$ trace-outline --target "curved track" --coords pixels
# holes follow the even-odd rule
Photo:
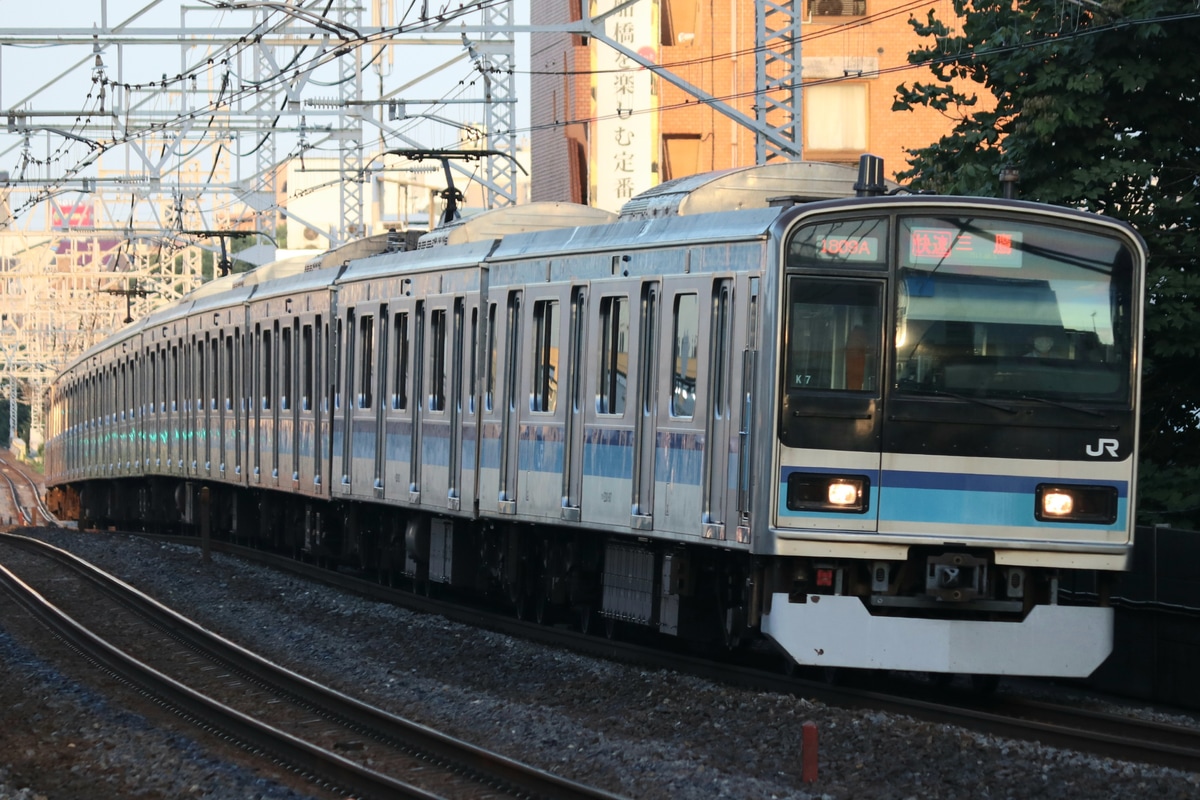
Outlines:
[[[127,585],[66,552],[26,537],[0,534],[0,582],[18,601],[89,658],[155,697],[198,724],[216,730],[323,783],[367,798],[614,798],[610,794],[576,784],[478,748],[364,704],[271,663],[203,629]]]
[[[33,525],[44,523],[57,526],[59,522],[49,511],[43,502],[41,488],[33,476],[12,456],[0,456],[0,475],[6,483],[13,510],[12,520],[21,525]]]

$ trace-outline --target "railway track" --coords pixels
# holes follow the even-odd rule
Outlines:
[[[1131,717],[1126,714],[1087,709],[1061,703],[1013,696],[997,699],[998,707],[995,712],[1005,721],[1019,719],[1022,725],[1036,732],[1043,743],[1078,749],[1123,760],[1150,763],[1191,771],[1200,770],[1200,729]]]
[[[563,624],[548,625],[519,620],[475,606],[468,607],[382,585],[361,578],[228,543],[214,542],[212,547],[345,590],[419,611],[435,613],[464,624],[485,628],[594,656],[689,673],[706,679],[768,691],[795,694],[839,706],[888,711],[978,731],[1116,759],[1195,771],[1200,770],[1200,722],[1194,727],[1149,721],[1122,713],[1103,712],[1074,705],[1027,698],[1012,690],[988,695],[955,689],[931,690],[926,684],[864,673],[852,677],[849,684],[832,685],[821,678],[785,674],[778,669],[779,661],[770,656],[731,663],[729,659],[690,655],[596,635],[586,635]]]
[[[28,472],[10,457],[0,456],[0,475],[6,483],[13,510],[11,518],[20,525],[34,525],[44,523],[58,526],[59,521],[51,514],[43,502],[39,485]]]
[[[198,724],[230,738],[336,790],[374,798],[615,798],[608,794],[529,767],[374,708],[271,663],[203,629],[131,587],[66,552],[27,537],[4,534],[0,538],[0,582],[24,606],[86,656]]]

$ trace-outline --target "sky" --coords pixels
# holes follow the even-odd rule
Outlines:
[[[128,104],[167,120],[178,117],[184,106],[178,91],[150,89],[150,85],[198,67],[196,86],[220,87],[220,65],[205,70],[205,51],[194,46],[185,53],[178,45],[108,45],[97,52],[90,45],[0,46],[0,109],[26,108],[39,112],[29,123],[38,131],[31,137],[0,127],[0,170],[45,178],[56,174],[85,177],[89,143],[81,139],[112,140],[127,132],[120,125],[110,131],[95,128],[95,121],[112,109],[112,96],[100,98],[94,62],[98,54],[108,81],[145,88],[125,95]],[[416,46],[397,48],[391,61],[382,58],[366,70],[364,99],[379,97],[382,89],[391,96],[451,101],[441,106],[410,105],[407,110],[416,118],[392,125],[406,133],[401,146],[447,147],[455,145],[459,127],[483,122],[482,104],[463,104],[462,98],[483,97],[481,76],[457,42],[452,47]],[[18,31],[85,32],[106,22],[110,29],[136,14],[132,28],[161,28],[167,34],[181,26],[214,27],[241,32],[254,22],[252,12],[208,9],[201,0],[63,0],[50,3],[5,1],[0,36]],[[332,111],[309,106],[317,98],[337,98],[340,75],[335,62],[314,71],[301,97],[307,145],[315,148],[314,155],[337,154],[337,142],[319,143],[321,126],[330,120]],[[518,137],[526,135],[528,124],[528,67],[528,34],[518,34],[515,57]],[[279,116],[276,151],[281,157],[299,145],[295,129],[301,124],[297,114]],[[226,62],[233,81],[252,81],[254,63],[249,54],[234,59],[217,49],[206,54]],[[103,163],[110,170],[114,159],[124,158],[134,172],[145,153],[107,151]],[[528,24],[529,0],[513,0],[513,23]],[[248,134],[229,145],[229,151],[253,151],[255,135]],[[429,11],[458,8],[460,1],[427,0]],[[401,10],[421,7],[411,0],[379,0]],[[373,0],[364,0],[363,25],[371,26]],[[452,24],[440,37],[459,40],[459,27]],[[308,0],[303,8],[326,8],[328,2]],[[477,13],[466,19],[478,23],[482,18]],[[246,93],[241,102],[250,103],[254,96]],[[279,47],[281,60],[291,56]],[[367,125],[368,137],[378,130]]]

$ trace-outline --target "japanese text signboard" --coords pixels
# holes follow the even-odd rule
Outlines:
[[[603,42],[594,41],[591,48],[594,74],[594,103],[591,164],[592,205],[611,211],[618,211],[622,205],[634,196],[656,184],[657,139],[652,92],[653,73]],[[651,60],[656,60],[657,27],[652,2],[636,2],[605,20],[605,32],[611,39]],[[620,0],[596,0],[593,6],[595,13],[602,13],[616,6]]]

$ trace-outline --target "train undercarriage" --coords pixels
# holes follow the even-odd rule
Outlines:
[[[716,548],[566,528],[442,517],[381,505],[329,501],[217,484],[154,477],[145,481],[98,480],[52,490],[48,502],[60,518],[76,518],[82,528],[106,528],[211,537],[287,555],[422,593],[451,593],[507,608],[520,617],[544,623],[569,623],[584,631],[649,630],[678,640],[731,649],[766,638],[793,663],[808,666],[886,668],[905,662],[912,671],[981,674],[1088,674],[1107,654],[1108,644],[1085,633],[1078,649],[1057,661],[1043,657],[1060,638],[1105,625],[1104,585],[1094,573],[998,567],[981,551],[914,548],[906,562],[760,557]],[[1076,597],[1088,598],[1081,606],[1059,604]]]
[[[442,517],[385,506],[322,500],[214,484],[156,478],[133,482],[101,480],[52,488],[47,502],[60,518],[78,520],[80,527],[211,537],[285,554],[333,568],[355,571],[382,584],[407,586],[420,593],[448,591],[510,608],[517,616],[545,623],[569,622],[585,632],[601,627],[611,634],[621,625],[647,628],[681,639],[735,647],[753,637],[756,623],[755,582],[763,576],[751,556],[708,547],[699,547],[557,527]]]

